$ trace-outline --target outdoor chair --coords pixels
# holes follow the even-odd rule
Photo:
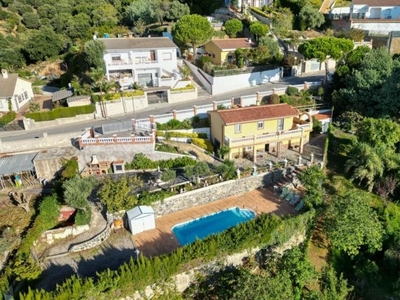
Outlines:
[[[282,191],[279,197],[282,199],[284,199],[287,195],[289,191],[289,190],[288,186],[285,186]]]
[[[299,204],[295,207],[295,211],[298,212],[302,209],[304,205],[304,201],[302,199]]]
[[[286,201],[288,202],[292,199],[294,195],[294,191],[292,190],[291,189],[285,198]]]
[[[300,198],[300,195],[296,194],[295,194],[289,203],[294,206],[295,205],[299,202]]]

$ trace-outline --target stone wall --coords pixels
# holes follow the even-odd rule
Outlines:
[[[282,178],[282,170],[274,170],[274,171],[236,180],[227,181],[198,189],[182,194],[177,195],[167,198],[152,205],[156,216],[163,216],[181,210],[187,209],[199,205],[222,199],[235,195],[239,195],[248,192],[277,181]]]
[[[69,226],[67,227],[50,230],[48,230],[42,233],[41,238],[43,240],[49,244],[51,244],[57,239],[63,239],[70,236],[75,236],[89,230],[89,225],[83,225],[79,226]]]
[[[185,102],[190,100],[194,100],[198,98],[198,95],[197,88],[192,89],[194,90],[188,90],[174,91],[168,90],[167,93],[168,103],[174,103]]]
[[[110,236],[111,230],[111,224],[107,224],[105,229],[100,233],[96,236],[92,238],[91,239],[81,243],[73,245],[69,250],[69,252],[77,252],[93,248],[99,245],[106,240]]]

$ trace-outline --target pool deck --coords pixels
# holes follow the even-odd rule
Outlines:
[[[178,224],[210,214],[230,208],[235,207],[250,209],[258,215],[262,213],[273,213],[277,215],[296,215],[294,208],[287,202],[279,198],[272,190],[267,188],[255,190],[238,196],[234,196],[194,207],[156,218],[156,228],[134,235],[133,238],[135,244],[142,254],[148,257],[169,253],[181,246],[172,231],[172,227]]]

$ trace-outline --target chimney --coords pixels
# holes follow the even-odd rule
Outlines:
[[[91,164],[99,164],[99,162],[96,155],[92,155],[91,159],[92,158]]]
[[[1,69],[1,72],[4,79],[7,79],[8,77],[8,71],[5,69]]]

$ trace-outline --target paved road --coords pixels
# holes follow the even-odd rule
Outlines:
[[[195,105],[200,105],[209,104],[215,101],[219,101],[241,96],[254,94],[258,91],[268,91],[277,88],[285,87],[290,84],[300,84],[306,81],[310,82],[323,80],[323,72],[318,72],[320,73],[310,76],[308,76],[282,79],[280,82],[267,84],[215,96],[211,96],[196,100],[178,104],[161,103],[151,105],[147,108],[139,112],[110,117],[106,119],[92,120],[83,121],[78,123],[68,124],[57,127],[52,127],[47,129],[43,129],[24,131],[10,131],[0,132],[0,138],[2,142],[13,141],[20,141],[28,139],[33,139],[41,137],[43,132],[47,132],[48,136],[54,136],[64,134],[75,133],[79,135],[88,127],[96,127],[110,123],[127,121],[133,119],[139,119],[148,117],[150,115],[158,115],[167,113],[173,110],[178,110],[191,108]]]

